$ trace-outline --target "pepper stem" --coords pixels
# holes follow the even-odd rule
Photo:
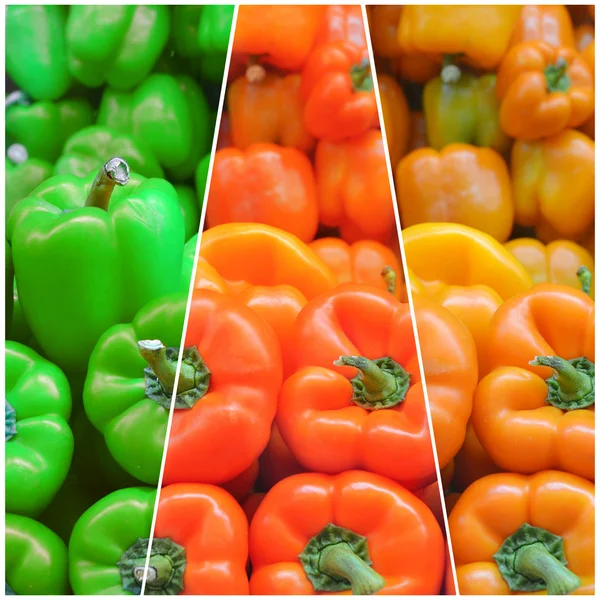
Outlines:
[[[15,436],[17,432],[16,425],[16,411],[9,402],[5,399],[5,442],[7,442]]]
[[[456,83],[460,80],[462,73],[460,67],[455,63],[459,55],[457,54],[446,54],[443,58],[443,62],[442,69],[440,73],[440,78],[443,84],[449,84]]]
[[[322,550],[320,554],[319,567],[323,573],[332,577],[344,578],[350,582],[353,595],[371,595],[382,589],[385,585],[385,579],[358,557],[347,543],[343,542],[335,545],[328,546]]]
[[[564,58],[559,58],[555,64],[547,66],[544,72],[546,81],[547,91],[552,92],[565,92],[569,90],[571,83],[570,77],[567,72],[568,64]]]
[[[393,407],[403,401],[410,385],[410,374],[403,369],[404,368],[389,357],[372,360],[359,356],[342,356],[332,364],[339,366],[350,366],[359,370],[358,375],[351,380],[353,391],[352,401],[359,406],[368,410],[376,410]]]
[[[369,61],[366,57],[357,65],[353,65],[350,69],[350,78],[355,92],[364,91],[371,91],[373,88],[373,80]]]
[[[92,185],[85,204],[86,207],[96,207],[101,209],[107,211],[115,185],[121,186],[126,185],[129,180],[129,167],[126,160],[116,157],[106,162],[97,175]]]
[[[386,285],[387,291],[391,293],[391,294],[395,294],[396,288],[397,279],[397,275],[394,269],[390,266],[386,266],[381,270],[381,275],[383,278]]]
[[[590,271],[586,266],[581,266],[577,271],[577,276],[581,284],[582,291],[589,296],[591,292],[591,286],[592,276]]]
[[[13,165],[18,165],[28,160],[29,156],[26,147],[18,143],[14,143],[9,146],[6,151],[7,157]]]
[[[246,69],[245,76],[248,83],[255,84],[261,83],[265,79],[266,75],[266,70],[262,64],[260,64],[260,56],[256,55],[251,55],[248,60],[248,64]]]
[[[146,587],[161,588],[170,581],[173,571],[173,566],[171,562],[166,556],[160,555],[152,555],[149,560],[146,581]],[[144,576],[144,567],[136,567],[133,574],[137,581],[141,584]]]
[[[564,410],[573,410],[587,407],[595,402],[595,365],[585,358],[573,359],[569,361],[556,356],[537,356],[529,364],[533,366],[544,366],[553,369],[554,373],[547,381],[549,391],[547,402]]]
[[[515,552],[514,565],[516,571],[533,580],[540,579],[545,582],[548,595],[568,595],[581,586],[581,580],[548,551],[543,543],[538,542],[520,548]]]

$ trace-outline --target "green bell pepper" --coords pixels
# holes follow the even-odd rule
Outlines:
[[[6,595],[43,595],[47,596],[67,594],[69,589],[68,576],[68,564],[67,547],[60,537],[45,526],[30,518],[18,515],[6,514],[5,519],[5,557]]]
[[[199,205],[197,195],[192,187],[183,185],[174,185],[178,195],[180,208],[184,220],[185,228],[185,240],[187,241],[189,238],[198,233],[201,207]]]
[[[496,75],[486,75],[479,77],[467,72],[461,71],[457,65],[449,63],[444,66],[440,76],[429,81],[424,88],[423,97],[423,109],[428,140],[431,147],[438,150],[451,143],[464,143],[488,147],[504,154],[510,148],[510,139],[502,130],[499,120],[499,101],[495,93]]]
[[[69,544],[69,570],[71,584],[75,595],[126,595],[139,594],[141,578],[143,574],[156,496],[156,490],[152,488],[137,487],[118,490],[98,501],[83,514],[74,527]]]
[[[14,310],[14,297],[13,293],[14,285],[14,270],[12,258],[12,250],[10,244],[5,239],[5,325],[7,334],[11,332]]]
[[[182,265],[181,290],[186,293],[189,292],[195,260],[195,256],[198,239],[198,234],[196,234],[187,241],[184,247]]]
[[[21,343],[25,345],[39,353],[41,349],[33,337],[32,333],[21,308],[18,296],[18,290],[16,286],[16,282],[13,281],[12,308],[12,321],[9,329],[7,329],[7,339]]]
[[[84,389],[83,400],[85,411],[90,421],[104,436],[109,451],[118,464],[130,474],[146,484],[157,484],[159,476],[173,389],[175,371],[182,334],[188,293],[178,293],[152,301],[139,311],[131,323],[117,325],[108,330],[99,340],[90,358],[89,367]],[[159,340],[168,347],[167,356],[161,358],[162,363],[155,363],[153,356],[161,351],[148,348]],[[180,378],[180,389],[185,389],[186,380],[183,372]],[[157,374],[151,369],[159,364],[159,370]]]
[[[53,163],[60,155],[63,147],[68,138],[77,131],[93,123],[93,111],[89,102],[81,98],[75,98],[65,99],[58,102],[42,101],[33,103],[25,94],[19,91],[12,94],[6,99],[5,108],[6,116],[5,123],[7,139],[7,145],[18,143],[25,147],[28,157],[41,159]]]
[[[130,93],[107,88],[104,92],[99,109],[97,123],[128,134],[145,143],[152,151],[160,164],[168,171],[171,178],[177,181],[185,180],[192,176],[200,158],[209,151],[213,132],[213,125],[209,107],[202,90],[192,78],[184,75],[174,76],[156,73],[146,79],[137,89]]]
[[[167,181],[132,175],[130,180],[128,164],[118,157],[106,162],[95,179],[60,176],[51,178],[15,207],[8,221],[8,239],[11,244],[21,305],[32,331],[48,358],[70,373],[81,373],[86,370],[89,356],[100,336],[112,325],[129,321],[141,307],[153,299],[173,292],[179,289],[184,239],[184,226],[175,190]]]
[[[73,77],[88,87],[99,87],[106,83],[117,89],[125,90],[133,88],[145,79],[151,71],[160,55],[168,39],[170,28],[170,15],[168,6],[121,5],[72,5],[70,10],[66,28],[66,34],[69,69]]]
[[[221,81],[223,77],[234,11],[234,5],[177,5],[173,9],[172,46],[177,54],[191,60],[193,64],[199,65],[199,71],[201,76],[212,81]]]
[[[5,164],[5,217],[7,222],[10,214],[14,206],[20,201],[28,196],[36,188],[51,176],[53,168],[49,162],[34,158],[26,159],[26,153],[24,147],[19,147],[20,156],[16,159],[23,161],[16,163],[6,157]],[[16,146],[11,146],[8,150],[11,157]]]
[[[47,507],[65,480],[71,463],[74,445],[72,432],[68,424],[71,411],[71,396],[68,380],[59,368],[22,344],[7,341],[5,358],[6,380],[5,423],[5,460],[6,510],[12,513],[36,517]]]
[[[120,132],[101,126],[95,125],[80,130],[70,137],[65,144],[62,156],[57,160],[53,171],[53,175],[73,175],[79,177],[85,177],[97,172],[98,166],[104,161],[106,156],[119,156],[127,162],[133,172],[148,178],[155,177],[164,177],[164,172],[151,150],[139,140]]]
[[[205,194],[211,155],[208,154],[202,158],[198,164],[195,173],[195,179],[196,191],[201,213]]]
[[[7,5],[6,10],[6,72],[19,87],[35,100],[57,100],[65,94],[71,85],[71,77],[68,70],[67,52],[65,38],[67,7],[59,5]]]

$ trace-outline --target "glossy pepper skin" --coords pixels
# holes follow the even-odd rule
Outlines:
[[[359,47],[367,56],[367,46],[365,34],[365,26],[363,19],[361,7],[356,5],[328,5],[314,41],[315,46],[328,42],[344,40],[348,41]]]
[[[114,88],[108,88],[104,92],[99,109],[97,123],[140,139],[151,150],[162,167],[167,170],[172,178],[178,181],[184,180],[192,176],[199,161],[210,149],[213,126],[209,107],[201,87],[189,76],[185,75],[174,76],[157,73],[149,76],[132,92],[124,92]]]
[[[450,144],[461,143],[492,148],[501,154],[505,153],[510,147],[510,140],[500,127],[499,116],[500,105],[495,92],[496,76],[492,74],[478,77],[468,72],[462,71],[456,64],[448,64],[442,70],[440,76],[429,81],[424,88],[423,97],[423,108],[429,145],[437,151]]]
[[[500,122],[503,129],[508,135],[523,140],[535,140],[556,134],[566,129],[582,125],[594,113],[594,97],[593,76],[587,64],[573,48],[555,48],[545,42],[534,41],[522,43],[512,48],[505,56],[499,68],[496,89],[500,102]]]
[[[560,581],[573,582],[574,594],[594,594],[594,484],[571,474],[554,471],[546,471],[530,476],[505,473],[487,476],[471,485],[460,497],[449,518],[449,526],[456,567],[460,595],[486,594],[497,595],[510,595],[511,591],[494,558],[505,539],[513,534],[525,523],[564,539],[564,553],[569,571],[575,575],[575,580],[554,563],[541,570],[552,584],[549,588],[542,580],[538,586],[524,587],[523,591],[546,590],[548,594],[569,593],[561,590],[548,575],[558,572]],[[527,543],[535,543],[535,539],[547,539],[546,534],[537,532],[528,538]],[[531,572],[530,579],[538,579]]]
[[[248,554],[248,524],[243,510],[232,496],[220,488],[210,485],[184,483],[169,485],[161,490],[154,535],[158,538],[169,539],[185,549],[184,570],[182,575],[175,576],[183,588],[181,593],[185,595],[234,594],[248,595],[249,589],[246,565]],[[148,581],[146,585],[146,594],[164,593],[165,588]],[[150,558],[150,567],[159,560],[159,554]]]
[[[594,210],[595,160],[595,143],[582,133],[574,130],[568,130],[554,136],[534,142],[518,141],[514,145],[511,156],[511,171],[516,223],[526,226],[535,226],[538,238],[544,241],[551,241],[557,234],[563,238],[578,240],[583,237],[593,221]]]
[[[319,30],[325,11],[325,6],[250,6],[244,5],[239,8],[232,50],[234,54],[251,55],[259,55],[265,62],[286,70],[295,71],[301,68],[313,45],[316,35]]]
[[[6,571],[5,586],[5,593],[11,595],[66,595],[69,591],[67,549],[63,541],[51,530],[34,520],[27,517],[10,514],[5,515],[5,567]]]
[[[468,61],[485,70],[492,70],[499,64],[507,49],[513,28],[521,10],[521,6],[462,6],[408,5],[403,8],[397,32],[399,44],[403,52],[408,54],[423,53],[463,54]]]
[[[296,474],[305,472],[304,466],[303,468],[291,452],[283,439],[275,422],[272,426],[271,432],[268,443],[259,460],[259,474],[260,482],[264,488],[268,490],[280,481]]]
[[[28,157],[53,162],[58,158],[67,139],[77,131],[92,124],[93,120],[93,113],[91,105],[85,98],[68,98],[55,103],[47,101],[32,103],[31,99],[21,92],[17,92],[6,100],[5,123],[7,139],[7,146],[13,143],[19,143],[26,148]]]
[[[92,125],[76,132],[67,140],[62,150],[62,154],[55,163],[53,170],[53,175],[72,175],[78,177],[86,177],[98,171],[98,165],[111,156],[118,156],[126,161],[133,172],[148,178],[157,177],[164,177],[164,171],[150,148],[139,139],[120,131],[99,125]]]
[[[388,247],[380,243],[369,240],[360,241],[350,244],[338,238],[321,238],[311,243],[309,247],[326,263],[337,278],[338,283],[354,282],[373,286],[380,289],[389,291],[401,301],[405,295],[405,290],[402,279],[402,268],[394,252]]]
[[[189,409],[177,407],[174,412],[164,473],[164,484],[202,482],[219,483],[228,481],[246,469],[255,461],[266,446],[277,403],[277,398],[282,378],[281,358],[275,334],[259,316],[240,302],[217,293],[203,290],[194,290],[185,342],[187,349],[195,346],[208,373],[200,400]],[[198,456],[212,457],[210,460],[198,460]]]
[[[36,518],[47,506],[63,484],[70,466],[73,453],[73,435],[68,424],[71,412],[71,395],[68,381],[61,370],[24,345],[7,341],[5,357],[6,380],[5,423],[6,456],[5,461],[6,511]]]
[[[529,289],[533,283],[527,271],[502,245],[485,233],[459,224],[433,224],[413,225],[402,232],[412,292],[428,297],[448,309],[467,326],[477,346],[479,373],[483,376],[489,369],[486,347],[487,341],[487,328],[493,315],[504,300]]]
[[[276,485],[265,497],[252,519],[249,538],[250,554],[253,570],[250,586],[251,594],[318,595],[319,591],[350,591],[354,594],[438,594],[442,583],[444,564],[444,544],[441,532],[430,510],[418,499],[398,484],[381,476],[359,471],[349,471],[336,476],[309,473],[292,476]],[[327,552],[324,547],[329,542],[336,548],[337,552]],[[365,545],[362,550],[356,550],[356,543]],[[350,581],[339,581],[349,575]]]
[[[332,293],[315,298],[302,309],[295,323],[293,340],[295,373],[285,381],[281,390],[276,422],[283,438],[293,454],[304,468],[320,472],[339,473],[352,469],[364,469],[388,477],[414,489],[435,480],[435,468],[408,304],[401,304],[386,291],[356,284],[346,284],[337,287]],[[410,463],[401,459],[408,455],[412,456]]]
[[[408,103],[401,87],[394,78],[386,74],[378,74],[378,81],[380,97],[382,109],[383,120],[385,124],[385,133],[389,151],[392,166],[397,165],[399,160],[405,155],[408,148],[410,131],[410,113]]]
[[[251,466],[229,481],[222,484],[220,487],[231,495],[238,503],[242,504],[245,499],[251,495],[257,480],[259,473],[259,465],[258,460],[252,463]]]
[[[315,157],[315,173],[319,206],[319,217],[322,224],[331,227],[339,227],[342,238],[351,243],[363,239],[373,239],[386,243],[396,231],[393,203],[387,172],[384,142],[380,130],[370,130],[362,135],[345,141],[335,142],[323,140],[317,146]]]
[[[506,243],[505,248],[509,250],[526,269],[530,275],[534,284],[547,282],[551,283],[567,285],[576,289],[582,289],[582,283],[577,274],[580,267],[586,267],[594,278],[594,259],[591,253],[583,247],[570,241],[565,240],[553,241],[546,245],[538,240],[529,238],[519,238]],[[590,296],[594,299],[594,287],[592,283],[590,292]]]
[[[398,39],[398,26],[401,16],[403,7],[399,5],[373,5],[368,7],[367,12],[369,19],[369,27],[371,35],[374,54],[376,56],[386,58],[398,58],[402,53]]]
[[[179,352],[166,359],[172,373],[170,379],[160,371],[153,370],[154,362],[148,362],[144,350],[138,346],[148,340],[160,340],[165,347],[178,349],[181,342],[185,313],[187,294],[178,293],[170,296],[163,296],[151,302],[138,311],[131,323],[115,325],[106,331],[98,341],[90,357],[83,398],[86,413],[91,422],[104,436],[108,449],[113,457],[130,475],[147,484],[154,484],[158,482],[174,382],[173,378]],[[178,393],[183,392],[182,386],[178,386]]]
[[[67,14],[67,6],[14,6],[6,7],[6,71],[19,88],[36,100],[57,100],[65,94],[71,85],[71,77],[69,73],[65,37]]]
[[[510,46],[514,46],[526,41],[543,41],[553,47],[575,48],[575,38],[573,24],[566,6],[560,5],[524,5],[522,9],[512,34]]]
[[[69,70],[73,77],[85,86],[94,88],[106,84],[120,90],[128,90],[142,82],[150,73],[161,53],[168,39],[170,27],[170,12],[166,6],[135,5],[110,7],[99,5],[78,5],[70,9],[66,30]]]
[[[244,150],[257,143],[279,144],[285,147],[292,147],[304,152],[312,151],[315,141],[304,126],[303,105],[300,93],[301,75],[291,74],[282,76],[274,73],[266,73],[262,68],[250,67],[245,76],[240,76],[227,87],[227,101],[230,120],[232,143],[236,148]]]
[[[195,191],[192,187],[185,185],[174,185],[178,197],[180,210],[184,220],[185,238],[186,242],[198,233],[201,209],[201,204],[199,205],[198,197]]]
[[[206,216],[208,227],[230,223],[261,223],[285,230],[295,235],[304,242],[310,242],[315,237],[319,219],[315,180],[311,163],[303,153],[293,148],[285,148],[272,144],[256,144],[243,151],[233,148],[220,150],[215,155]]]
[[[82,515],[75,526],[69,542],[69,573],[71,586],[75,595],[139,595],[143,569],[136,571],[137,577],[133,575],[134,567],[144,565],[153,516],[156,493],[155,489],[143,487],[133,487],[116,491],[99,500]],[[135,544],[140,538],[146,544]]]
[[[305,125],[309,133],[318,139],[341,140],[357,136],[376,126],[378,122],[377,107],[370,64],[361,48],[349,42],[340,41],[328,43],[315,47],[306,60],[302,73],[301,93],[304,103],[304,117]]]
[[[400,220],[404,228],[421,223],[457,223],[472,227],[490,235],[500,242],[506,241],[512,231],[514,215],[510,177],[505,161],[498,153],[489,148],[479,148],[466,144],[450,144],[438,152],[431,148],[423,148],[412,152],[400,162],[395,172],[396,189],[400,212]]]
[[[184,237],[184,226],[175,191],[169,183],[161,179],[149,179],[129,174],[126,162],[115,158],[102,167],[97,179],[60,176],[49,179],[13,209],[8,225],[8,237],[12,246],[20,302],[33,334],[50,359],[69,372],[81,372],[86,369],[89,356],[100,335],[114,324],[129,321],[141,307],[151,300],[177,290],[179,286]]]
[[[32,158],[19,163],[14,163],[7,158],[5,161],[5,218],[7,222],[13,207],[21,200],[25,198],[35,189],[47,179],[51,177],[53,166],[49,162],[38,159]]]

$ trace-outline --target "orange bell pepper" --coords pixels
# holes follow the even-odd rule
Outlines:
[[[309,473],[297,475],[284,480],[268,492],[255,514],[250,527],[249,542],[253,571],[250,583],[250,593],[256,595],[315,595],[325,592],[350,592],[357,594],[439,594],[444,573],[444,541],[439,527],[429,509],[419,500],[395,482],[371,473],[352,471],[335,476]]]
[[[281,68],[294,71],[300,69],[312,47],[325,12],[325,6],[264,5],[241,5],[238,12],[232,52],[260,56],[263,61]]]
[[[361,48],[347,41],[337,41],[320,45],[313,50],[307,59],[302,74],[301,94],[304,101],[304,119],[306,128],[310,134],[320,139],[341,140],[359,135],[378,125],[378,113],[370,65]]]
[[[496,93],[501,101],[500,112],[500,123],[506,134],[521,140],[535,140],[556,134],[566,129],[582,125],[594,113],[594,96],[593,77],[587,64],[579,55],[574,48],[555,48],[545,42],[539,41],[522,43],[512,48],[506,55],[499,68],[496,85]]]
[[[578,26],[575,30],[575,46],[580,53],[585,56],[584,50],[595,38],[595,30],[593,25],[585,24]],[[588,60],[587,61],[593,76],[594,75],[593,62],[591,64]],[[593,60],[593,53],[592,55],[592,62]]]
[[[385,124],[385,132],[392,166],[397,165],[399,160],[405,155],[408,147],[410,132],[410,112],[408,104],[401,86],[390,76],[385,74],[378,74],[378,82],[383,119]]]
[[[401,50],[407,54],[427,53],[446,54],[462,54],[470,62],[483,69],[490,70],[496,67],[506,52],[513,29],[521,10],[521,6],[490,6],[478,5],[456,6],[424,5],[405,5],[402,11],[397,34]]]
[[[398,28],[403,8],[401,5],[375,5],[370,7],[369,20],[369,26],[373,48],[374,55],[384,58],[397,58],[401,56],[402,52],[398,40]]]
[[[308,153],[314,146],[315,140],[305,129],[303,115],[303,105],[300,93],[301,76],[296,74],[281,76],[271,73],[266,73],[260,66],[255,70],[248,69],[246,76],[241,76],[227,87],[227,101],[231,132],[232,144],[243,151],[255,143],[271,143],[294,148]]]
[[[595,73],[595,36],[594,27],[589,25],[580,25],[576,31],[576,44],[581,56],[588,66],[593,77]],[[591,118],[586,121],[579,129],[592,139],[595,139],[595,111]]]
[[[463,493],[450,515],[449,524],[460,595],[504,595],[545,590],[548,595],[567,594],[594,594],[594,533],[595,499],[594,484],[570,474],[553,471],[546,471],[528,477],[514,474],[496,474],[478,480]]]
[[[525,226],[535,226],[539,238],[546,242],[553,238],[553,230],[564,239],[580,240],[592,224],[594,215],[595,157],[595,143],[584,134],[573,130],[569,130],[549,138],[534,142],[518,141],[514,144],[511,156],[511,169],[516,223]]]
[[[421,500],[430,509],[436,520],[441,530],[445,534],[444,509],[442,505],[443,502],[438,483],[437,481],[421,489],[414,492],[414,495]]]
[[[277,397],[282,379],[281,357],[276,337],[266,322],[250,309],[235,300],[214,292],[195,289],[192,299],[185,343],[186,348],[196,347],[204,369],[201,373],[206,385],[203,396],[188,410],[174,410],[164,474],[164,484],[183,482],[220,483],[228,481],[250,467],[266,447],[277,404]],[[186,366],[179,377],[192,377]],[[198,457],[211,457],[199,461]],[[200,377],[197,371],[193,377]]]
[[[320,141],[317,145],[315,157],[315,172],[321,224],[332,227],[339,227],[342,237],[350,243],[363,239],[373,239],[386,243],[396,231],[396,226],[393,203],[389,182],[383,138],[380,131],[373,130],[345,142]]]
[[[456,588],[452,566],[452,563],[449,551],[448,543],[446,543],[446,564],[444,582],[444,590],[443,588],[444,595],[456,595]]]
[[[455,472],[453,481],[454,487],[460,491],[463,491],[474,482],[481,478],[491,474],[501,472],[501,470],[492,460],[479,441],[474,431],[472,423],[468,423],[464,444],[455,458]]]
[[[403,285],[402,268],[393,251],[388,247],[375,241],[365,240],[357,242],[351,245],[338,238],[321,238],[308,245],[329,267],[336,276],[339,283],[354,282],[373,286],[380,289],[386,289],[394,294],[400,300],[405,296],[405,290]]]
[[[244,151],[233,148],[218,151],[215,156],[206,213],[208,227],[235,222],[264,223],[290,232],[306,243],[314,238],[318,225],[318,207],[313,169],[306,155],[294,148],[285,148],[271,144],[255,144]]]
[[[480,230],[503,242],[507,240],[513,227],[513,210],[510,177],[506,164],[501,156],[491,148],[480,148],[466,144],[450,144],[438,152],[430,148],[423,148],[412,152],[401,160],[395,172],[396,189],[400,212],[400,220],[403,227],[428,222],[445,222],[460,223]]]
[[[286,381],[281,391],[276,422],[283,438],[293,454],[306,469],[328,473],[338,473],[352,469],[361,468],[386,476],[414,489],[425,486],[435,480],[435,467],[409,306],[399,302],[389,293],[357,284],[342,284],[329,294],[313,299],[301,311],[294,326],[295,372]]]
[[[469,330],[476,344],[480,378],[489,370],[486,352],[487,329],[493,315],[504,300],[531,287],[533,283],[525,268],[500,244],[488,235],[468,227],[456,224],[423,224],[410,227],[402,232],[412,293],[426,296],[445,307],[463,322]]]
[[[535,284],[546,282],[566,285],[578,289],[582,289],[582,282],[578,274],[580,267],[585,267],[593,277],[594,269],[594,258],[585,248],[572,242],[563,240],[551,242],[546,246],[537,239],[520,238],[506,242],[505,246],[527,270]],[[590,292],[593,299],[593,285],[590,280],[591,288]]]
[[[318,32],[315,39],[314,45],[316,46],[324,43],[336,41],[348,41],[362,49],[365,56],[368,56],[365,32],[365,25],[363,21],[362,12],[360,5],[328,5],[325,10],[325,14]]]
[[[262,502],[265,496],[265,493],[253,493],[243,502],[242,507],[249,524],[251,522],[258,508]]]
[[[565,5],[525,5],[522,9],[520,16],[513,31],[510,43],[511,47],[527,41],[542,41],[556,48],[575,48],[575,37],[572,20]]]
[[[263,486],[268,490],[281,480],[296,474],[305,472],[305,470],[298,462],[285,443],[275,422],[273,424],[270,438],[268,444],[260,458],[260,479]]]
[[[589,14],[593,21],[594,19],[595,21],[595,5],[588,5],[588,10]]]
[[[233,497],[216,486],[184,483],[171,485],[161,490],[155,526],[153,548],[157,545],[157,538],[166,538],[183,547],[186,552],[176,558],[182,563],[183,595],[210,595],[215,594],[238,595],[248,595],[249,588],[246,564],[248,553],[248,525],[244,512]],[[153,554],[150,559],[149,570],[155,570],[158,578],[165,577],[163,561],[167,561],[169,571],[174,568],[172,558]],[[152,595],[152,583],[149,578],[146,583],[146,594]],[[172,577],[178,577],[176,572]]]
[[[256,459],[250,467],[231,480],[222,484],[220,486],[230,494],[240,503],[250,496],[258,478],[259,472],[259,463]]]

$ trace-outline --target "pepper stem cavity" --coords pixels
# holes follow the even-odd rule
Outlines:
[[[583,292],[589,296],[591,292],[591,288],[592,276],[590,271],[586,266],[581,266],[577,271],[577,276],[581,284],[581,288]]]
[[[144,370],[146,382],[146,397],[155,401],[166,409],[170,408],[172,396],[175,390],[175,383],[179,353],[179,348],[168,348],[159,340],[140,340],[137,349],[149,366]],[[175,396],[175,408],[191,408],[208,390],[211,374],[195,346],[183,350],[176,395]]]
[[[581,585],[580,578],[567,568],[567,562],[564,552],[564,543],[562,537],[555,535],[547,530],[524,523],[518,530],[506,539],[494,557],[502,576],[508,584],[511,591],[516,592],[531,592],[543,590],[547,590],[548,595],[563,595],[570,594]]]
[[[547,66],[544,72],[546,81],[547,92],[565,92],[569,90],[571,83],[570,77],[567,72],[568,65],[565,59],[561,57],[554,64]]]
[[[90,189],[85,205],[87,207],[95,207],[107,211],[109,206],[111,196],[114,189],[115,185],[123,186],[127,184],[129,180],[130,172],[129,166],[125,160],[117,157],[115,157],[106,162],[97,175]]]
[[[5,442],[7,442],[14,437],[17,433],[16,425],[17,421],[16,416],[16,411],[9,402],[5,399]]]
[[[335,525],[330,523],[310,540],[299,557],[301,563],[316,592],[334,592],[352,590],[353,595],[371,595],[382,589],[385,585],[385,579],[372,568],[372,562],[369,555],[367,538],[359,535],[350,530]]]
[[[364,91],[369,93],[373,88],[373,80],[369,60],[365,58],[357,65],[353,65],[350,69],[350,76],[352,83],[354,92]]]
[[[551,405],[566,411],[585,408],[594,404],[595,400],[595,364],[583,357],[569,360],[563,359],[557,356],[537,356],[529,364],[533,366],[544,366],[553,369],[554,373],[546,382],[548,386],[548,396],[546,400]]]
[[[386,266],[381,270],[381,275],[385,281],[387,291],[391,293],[392,295],[395,294],[397,281],[397,275],[394,269],[390,266]]]
[[[350,366],[359,370],[358,375],[350,380],[353,390],[352,401],[359,406],[371,411],[394,407],[403,401],[410,386],[410,374],[400,365],[390,357],[386,357],[372,360],[361,356],[342,356],[332,364],[339,366]]]

